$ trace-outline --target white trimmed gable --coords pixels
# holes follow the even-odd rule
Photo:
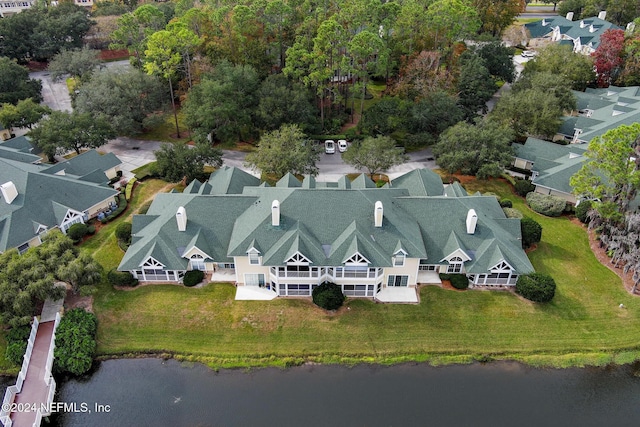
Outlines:
[[[343,264],[348,265],[361,266],[365,266],[371,263],[368,259],[358,252],[356,252],[350,257],[343,261]]]
[[[308,265],[312,263],[310,260],[298,251],[298,252],[294,253],[289,259],[287,259],[285,263],[288,265]]]
[[[446,261],[449,262],[454,258],[458,258],[462,259],[463,262],[470,261],[471,257],[468,255],[461,249],[456,249],[456,250],[447,256],[443,258],[440,262]]]
[[[514,268],[508,263],[504,260],[501,261],[501,262],[495,265],[489,269],[491,272],[496,273],[503,272],[514,271]]]
[[[183,258],[190,259],[195,255],[199,255],[204,259],[213,259],[212,257],[205,252],[201,250],[196,246],[193,246],[184,252],[182,256]]]
[[[149,256],[144,262],[140,264],[140,267],[151,268],[159,268],[161,269],[165,267],[165,265],[161,263],[151,256]]]

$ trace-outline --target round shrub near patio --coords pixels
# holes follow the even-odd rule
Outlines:
[[[508,199],[501,199],[500,198],[499,203],[502,208],[512,208],[513,206],[512,201]]]
[[[541,241],[542,231],[542,226],[536,221],[528,217],[521,218],[521,226],[522,244],[524,248],[528,248],[533,244],[537,243]]]
[[[110,283],[115,286],[126,286],[133,287],[138,284],[138,279],[134,278],[132,274],[128,272],[121,272],[113,269],[108,272],[107,277]]]
[[[575,208],[575,214],[576,216],[582,223],[587,224],[589,221],[587,214],[591,210],[592,206],[592,201],[588,200],[582,200]]]
[[[320,307],[327,310],[336,310],[343,304],[345,297],[340,286],[334,283],[326,282],[320,285],[313,290],[312,295],[313,302]]]
[[[515,192],[519,195],[523,197],[524,197],[529,193],[535,190],[535,185],[532,184],[531,181],[523,179],[517,179],[514,186],[515,188]]]
[[[531,209],[540,214],[552,217],[560,216],[566,207],[566,201],[560,197],[549,195],[545,195],[533,192],[526,195],[526,200]]]
[[[548,302],[552,300],[555,294],[556,285],[554,279],[550,276],[540,273],[533,273],[519,276],[516,285],[516,293],[529,300],[536,302]]]
[[[77,223],[72,225],[71,225],[67,231],[67,236],[75,242],[79,242],[88,232],[88,226],[83,223]]]
[[[469,285],[469,281],[466,275],[462,274],[451,274],[449,277],[452,286],[457,289],[462,290],[467,289]]]
[[[204,272],[200,270],[191,270],[186,272],[183,280],[183,284],[188,287],[192,287],[198,284],[203,281],[204,277]]]

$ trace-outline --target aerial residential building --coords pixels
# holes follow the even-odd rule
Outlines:
[[[307,175],[302,182],[290,174],[284,177],[272,188],[238,169],[224,167],[215,172],[206,183],[194,181],[181,193],[158,194],[146,214],[134,216],[131,244],[118,269],[130,272],[142,282],[179,282],[188,270],[204,270],[213,278],[237,283],[237,298],[247,299],[248,291],[262,299],[290,296],[310,296],[314,287],[326,281],[337,283],[347,296],[372,298],[390,302],[417,302],[416,285],[440,282],[438,273],[465,273],[472,286],[514,286],[519,275],[534,271],[521,245],[520,220],[506,218],[495,197],[468,194],[457,184],[446,191],[439,176],[429,170],[415,170],[380,188],[362,174],[352,182],[345,177],[336,182],[319,182]]]

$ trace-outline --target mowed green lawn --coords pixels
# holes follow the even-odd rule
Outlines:
[[[549,305],[533,304],[509,292],[489,291],[453,291],[431,286],[420,289],[420,305],[387,305],[359,299],[348,299],[346,308],[334,314],[326,313],[305,299],[278,299],[268,302],[234,301],[235,288],[228,284],[211,284],[198,290],[174,285],[145,286],[129,291],[114,291],[107,285],[102,286],[94,301],[94,308],[99,318],[98,353],[103,356],[142,353],[165,353],[192,360],[200,360],[216,367],[230,366],[281,365],[310,361],[355,363],[360,361],[387,363],[411,360],[441,363],[496,359],[515,359],[538,365],[560,366],[630,362],[640,356],[640,299],[631,296],[623,289],[620,279],[597,261],[589,249],[586,231],[566,218],[546,218],[530,211],[522,199],[512,194],[508,185],[501,181],[473,182],[467,187],[470,192],[487,191],[510,197],[516,207],[543,224],[543,242],[529,255],[536,270],[553,275],[558,285],[556,297]],[[114,263],[109,244],[96,253],[99,260]]]

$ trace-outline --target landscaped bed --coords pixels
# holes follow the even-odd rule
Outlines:
[[[329,363],[428,361],[432,363],[463,363],[475,360],[514,359],[537,365],[560,366],[601,365],[609,363],[626,363],[640,358],[640,337],[637,326],[640,315],[640,299],[629,294],[615,274],[598,262],[590,249],[585,228],[568,217],[548,218],[530,211],[522,199],[512,194],[509,184],[502,180],[482,181],[462,179],[469,192],[489,191],[513,201],[513,206],[539,222],[543,228],[542,242],[528,255],[537,271],[550,274],[557,283],[556,296],[550,304],[534,304],[510,292],[469,290],[462,292],[427,286],[420,289],[420,305],[378,304],[366,299],[349,299],[337,313],[328,313],[305,299],[278,299],[271,301],[234,301],[235,287],[230,284],[211,284],[199,289],[170,285],[145,286],[127,292],[115,290],[104,282],[95,296],[94,309],[99,319],[98,354],[105,358],[144,354],[164,355],[205,362],[214,367],[283,366],[311,361]],[[122,254],[108,228],[97,234],[85,246],[108,270],[117,265]],[[151,180],[137,188],[132,201],[132,212],[149,198],[148,192],[168,188],[161,181]]]
[[[500,179],[487,182],[463,180],[470,192],[486,190],[513,200],[515,207],[543,225],[543,238],[537,249],[529,254],[535,269],[553,276],[558,284],[555,300],[545,305],[533,304],[509,292],[477,291],[456,292],[432,286],[421,288],[421,305],[387,305],[361,299],[349,299],[344,308],[333,314],[321,310],[309,300],[279,299],[270,302],[234,300],[235,288],[229,284],[212,284],[200,289],[158,285],[122,292],[103,287],[96,297],[94,308],[100,319],[98,353],[106,357],[133,354],[167,354],[191,360],[200,360],[216,367],[282,365],[314,361],[330,363],[380,362],[389,363],[412,360],[440,363],[495,359],[514,359],[536,364],[562,366],[629,362],[640,356],[640,336],[636,327],[640,311],[640,300],[625,291],[618,277],[597,261],[590,249],[585,230],[567,217],[547,218],[529,210],[522,199],[512,194],[508,184]]]

